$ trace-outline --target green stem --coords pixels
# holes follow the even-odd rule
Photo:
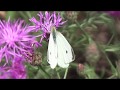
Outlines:
[[[52,77],[45,71],[41,65],[38,67],[50,78]]]
[[[64,79],[66,79],[68,71],[68,69],[67,67],[64,75]]]
[[[32,18],[30,11],[26,11],[27,14],[29,18]]]
[[[120,62],[118,60],[116,63],[117,68],[116,66],[117,70],[118,76],[119,79],[120,77],[120,71],[119,64],[117,64],[118,63]]]
[[[108,43],[106,44],[109,45],[113,39],[115,35],[113,34],[110,39]]]
[[[116,77],[116,75],[113,75],[108,78],[106,79],[112,79]]]
[[[86,37],[89,43],[90,43],[92,39],[90,37],[80,26],[78,22],[79,21],[75,21],[77,25],[84,34]]]
[[[58,79],[61,79],[60,75],[56,68],[55,67],[56,74],[57,72]]]
[[[61,79],[59,72],[55,69],[56,73],[57,73],[58,79]]]
[[[19,11],[19,14],[25,19],[28,17],[22,12],[24,11]]]
[[[57,72],[58,79],[61,79],[60,74]]]
[[[116,76],[117,76],[117,72],[116,68],[115,68],[110,60],[106,54],[102,47],[101,48],[99,44],[98,47],[99,47],[106,58],[112,69],[112,71],[114,71]]]

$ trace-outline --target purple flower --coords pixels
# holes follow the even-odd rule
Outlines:
[[[7,72],[6,68],[8,67],[0,67],[0,79],[7,79],[12,78],[12,74],[9,72]],[[9,67],[8,68],[9,70]]]
[[[62,18],[59,13],[57,15],[56,12],[53,12],[51,15],[49,11],[48,13],[46,10],[45,14],[42,14],[42,12],[39,12],[38,17],[39,15],[40,19],[39,21],[34,18],[34,17],[29,20],[35,24],[34,26],[30,26],[31,30],[35,30],[37,33],[38,30],[42,30],[43,34],[40,36],[42,36],[40,42],[44,39],[42,38],[46,38],[46,34],[51,32],[51,28],[54,27],[58,28],[59,27],[63,25],[66,21],[62,21]]]
[[[18,57],[22,57],[23,53],[24,54],[28,55],[25,53],[28,52],[32,49],[33,49],[32,44],[38,44],[36,40],[36,36],[30,34],[31,32],[31,31],[28,27],[28,25],[25,25],[24,21],[23,20],[19,20],[12,22],[11,23],[9,18],[8,21],[1,21],[0,19],[0,59],[1,61],[4,57],[7,63],[8,63],[9,60],[13,60],[15,56],[16,57],[17,56]]]
[[[120,11],[103,11],[113,17],[118,18],[120,17]]]
[[[23,59],[21,58],[15,58],[13,62],[12,63],[12,68],[8,71],[11,72],[13,74],[14,78],[19,79],[25,79],[27,76],[26,72],[27,74],[26,70]]]
[[[24,62],[22,58],[15,58],[12,63],[11,66],[0,67],[0,79],[26,79],[27,78],[27,74],[25,66],[23,62]]]

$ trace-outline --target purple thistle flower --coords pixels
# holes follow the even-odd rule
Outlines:
[[[23,59],[21,58],[15,58],[13,62],[12,63],[12,68],[8,71],[11,72],[13,74],[14,78],[19,79],[26,79],[27,75],[26,72],[27,74],[26,70]]]
[[[56,14],[56,12],[53,12],[51,15],[50,12],[47,12],[46,10],[45,14],[42,14],[42,12],[39,12],[38,17],[39,15],[40,19],[38,22],[34,17],[29,20],[35,24],[34,26],[30,26],[31,29],[36,31],[37,33],[38,30],[42,30],[43,34],[40,36],[42,36],[40,42],[44,39],[42,38],[46,38],[46,34],[51,32],[51,28],[54,27],[58,28],[59,27],[63,25],[66,21],[62,21],[62,16],[61,18],[60,13]]]
[[[8,79],[12,77],[10,72],[6,72],[6,69],[4,69],[8,67],[3,68],[5,67],[0,67],[0,79]]]
[[[0,79],[26,79],[27,78],[27,74],[25,66],[23,63],[24,62],[22,58],[15,58],[13,61],[11,66],[0,67]]]
[[[120,11],[103,11],[106,13],[115,18],[120,18]]]
[[[10,22],[10,18],[9,17],[8,21],[1,21],[0,19],[0,62],[4,57],[7,63],[8,63],[9,60],[13,60],[15,56],[16,57],[17,56],[18,57],[22,57],[23,54],[27,54],[25,53],[30,51],[29,50],[33,49],[32,44],[36,43],[34,44],[38,44],[41,45],[35,40],[36,38],[36,36],[30,35],[31,31],[32,30],[28,29],[28,25],[25,25],[24,21],[23,20],[19,20],[12,22]]]

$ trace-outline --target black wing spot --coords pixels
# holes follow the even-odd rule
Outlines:
[[[68,53],[67,49],[66,51],[66,55]]]

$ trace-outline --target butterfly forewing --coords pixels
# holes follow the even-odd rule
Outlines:
[[[47,57],[49,65],[50,63],[51,68],[55,68],[57,64],[57,58],[56,60],[57,56],[57,47],[54,40],[53,33],[51,31],[49,41],[48,48]]]

